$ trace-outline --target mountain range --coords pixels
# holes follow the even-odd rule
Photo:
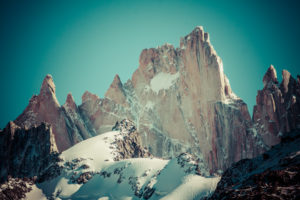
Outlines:
[[[258,91],[252,118],[250,115],[246,103],[233,92],[228,79],[223,70],[223,64],[210,42],[208,35],[201,26],[195,28],[191,33],[180,39],[180,45],[177,49],[168,43],[156,48],[144,49],[140,56],[138,69],[133,73],[132,78],[124,84],[116,74],[103,99],[87,91],[83,94],[81,106],[76,104],[70,92],[67,96],[66,101],[62,106],[57,102],[55,85],[51,74],[45,77],[38,95],[33,95],[22,114],[0,131],[0,159],[5,161],[0,164],[2,188],[0,193],[4,199],[18,193],[17,198],[28,198],[28,194],[45,198],[76,199],[106,198],[111,199],[199,199],[210,195],[218,199],[224,188],[217,184],[222,174],[227,177],[231,166],[237,165],[245,159],[255,159],[254,163],[265,163],[269,159],[256,159],[276,145],[281,145],[292,133],[297,135],[300,128],[300,75],[295,80],[287,70],[283,70],[281,84],[277,79],[277,72],[271,64],[263,78],[264,89]],[[17,192],[9,192],[6,185],[13,185]],[[222,176],[220,183],[226,181],[235,182]],[[299,152],[299,146],[292,153]],[[227,188],[226,194],[233,191]],[[298,185],[293,191],[299,191]],[[249,169],[248,175],[254,169]],[[216,193],[211,195],[216,187]]]

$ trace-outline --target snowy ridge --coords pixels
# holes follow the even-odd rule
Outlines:
[[[61,160],[60,165],[63,169],[61,175],[54,179],[38,185],[39,188],[42,189],[46,196],[58,199],[156,199],[193,199],[207,196],[213,192],[220,177],[204,177],[200,176],[201,172],[197,161],[189,154],[182,154],[176,158],[170,160],[166,160],[152,157],[148,158],[134,158],[117,161],[118,151],[117,141],[125,138],[126,132],[122,131],[112,131],[83,141],[75,145],[61,154]]]

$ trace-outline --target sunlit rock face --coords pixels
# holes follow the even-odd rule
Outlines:
[[[256,99],[256,104],[254,107],[253,120],[257,129],[261,134],[265,143],[270,146],[280,143],[280,138],[287,133],[300,127],[300,84],[299,75],[296,81],[287,70],[282,70],[282,81],[279,85],[277,78],[277,74],[275,68],[272,66],[270,66],[265,75],[263,79],[264,87],[262,90],[259,90]]]
[[[217,55],[210,42],[208,33],[204,32],[202,27],[197,27],[189,34],[181,39],[179,48],[174,48],[170,43],[156,48],[144,49],[140,55],[139,66],[130,79],[123,85],[117,75],[102,100],[95,95],[87,92],[82,96],[83,103],[79,107],[80,112],[88,119],[98,134],[109,131],[114,124],[124,118],[130,119],[136,123],[138,131],[142,134],[143,142],[149,149],[152,154],[162,157],[173,157],[183,152],[190,152],[203,159],[211,171],[224,170],[232,163],[244,158],[250,158],[263,151],[264,146],[253,126],[246,104],[232,92],[229,82],[223,71],[222,61]]]
[[[87,128],[84,121],[81,117],[73,98],[69,93],[66,103],[61,107],[56,97],[55,89],[55,85],[53,79],[51,75],[47,75],[44,80],[41,87],[39,95],[35,95],[30,99],[29,104],[23,112],[14,122],[20,127],[29,128],[33,126],[36,126],[44,122],[51,124],[53,133],[54,133],[57,146],[60,152],[82,140],[90,137],[93,135],[93,131]]]

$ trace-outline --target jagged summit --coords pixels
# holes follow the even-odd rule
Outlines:
[[[52,76],[48,74],[44,79],[41,87],[39,95],[33,95],[30,100],[28,105],[21,115],[14,121],[18,126],[23,127],[29,128],[33,126],[39,126],[40,124],[45,122],[50,124],[58,147],[59,151],[62,151],[81,141],[90,137],[94,134],[93,130],[87,127],[86,123],[83,119],[71,94],[69,93],[66,100],[65,104],[62,106],[58,103],[55,92],[55,85]]]
[[[90,93],[92,92],[86,91],[85,92],[82,97],[82,103],[84,103],[88,101],[96,101],[97,99],[101,99],[95,94]]]
[[[122,93],[123,88],[122,90],[123,85],[118,74],[116,74],[113,80],[113,81],[110,86],[108,90],[105,94],[106,95],[104,96],[110,98],[108,97],[113,94],[110,93],[115,93],[116,91],[114,90],[121,90]]]
[[[64,105],[69,107],[73,109],[76,109],[77,107],[77,106],[71,93],[68,93],[66,101]]]
[[[299,81],[296,81],[287,70],[282,70],[282,82],[278,84],[276,72],[275,68],[271,65],[267,71],[263,79],[264,84],[264,88],[261,90],[259,90],[256,99],[256,104],[253,111],[253,120],[257,130],[262,136],[266,145],[270,146],[275,145],[279,143],[281,137],[293,130],[300,128],[300,101],[296,101],[300,98],[300,85]]]
[[[118,74],[116,74],[113,81],[110,86],[106,93],[105,94],[105,98],[106,98],[110,99],[114,101],[118,104],[122,105],[126,105],[127,104],[126,99],[126,95],[123,88],[123,85]]]
[[[40,90],[40,94],[44,93],[45,92],[50,92],[54,94],[55,96],[55,91],[56,93],[55,88],[56,88],[53,80],[52,75],[48,74],[47,74],[44,79]]]
[[[276,84],[278,83],[277,77],[277,73],[276,70],[273,65],[270,65],[270,66],[267,71],[263,78],[263,81],[265,88],[270,81],[271,81]]]
[[[281,84],[284,90],[282,91],[285,93],[287,93],[289,88],[288,86],[290,82],[290,81],[295,82],[293,78],[291,76],[290,72],[286,71],[288,70],[283,70],[282,73],[282,82]]]
[[[118,74],[116,74],[113,81],[111,85],[111,87],[122,87],[122,83]]]

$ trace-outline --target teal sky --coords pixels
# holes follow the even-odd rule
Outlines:
[[[181,1],[172,0],[130,1],[60,1],[56,0],[46,1],[27,1],[1,0],[0,7],[0,88],[1,93],[0,114],[0,128],[4,127],[9,120],[13,120],[24,110],[33,94],[38,94],[43,79],[46,74],[52,74],[56,87],[57,96],[60,104],[64,103],[68,92],[72,93],[77,104],[81,104],[81,96],[87,90],[103,97],[113,79],[115,74],[119,74],[123,82],[127,81],[138,66],[139,56],[142,49],[154,47],[168,42],[178,48],[180,38],[193,30],[195,26],[201,25],[210,35],[211,42],[224,63],[224,70],[228,77],[234,92],[246,102],[251,113],[256,99],[257,90],[262,88],[262,78],[270,63],[274,65],[281,81],[281,69],[287,69],[295,77],[299,70],[300,24],[300,7],[298,1],[273,1],[269,0],[253,1],[219,1],[215,0],[205,1],[193,1],[189,0]]]

